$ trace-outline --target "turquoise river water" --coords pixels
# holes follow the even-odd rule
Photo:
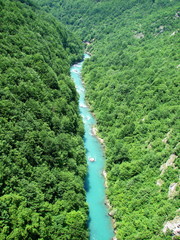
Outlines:
[[[71,76],[74,81],[77,91],[79,95],[79,110],[83,120],[85,131],[84,140],[84,144],[86,151],[86,155],[88,166],[88,173],[86,179],[85,185],[86,191],[86,197],[89,208],[89,223],[88,223],[90,234],[90,240],[110,240],[113,238],[114,234],[113,230],[112,221],[108,214],[108,210],[105,204],[105,194],[104,177],[102,176],[102,172],[105,164],[105,160],[102,146],[96,136],[92,135],[92,129],[96,122],[87,105],[85,99],[85,89],[81,77],[81,73],[83,61],[77,64],[76,64],[71,67]],[[86,54],[84,58],[88,58],[90,56]],[[96,160],[93,162],[89,161],[89,159]]]

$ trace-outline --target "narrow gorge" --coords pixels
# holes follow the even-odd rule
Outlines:
[[[112,222],[111,218],[108,214],[108,210],[105,204],[105,181],[102,173],[105,166],[105,160],[103,148],[97,137],[94,134],[93,128],[96,123],[95,119],[86,103],[85,96],[85,89],[82,80],[81,75],[81,71],[83,62],[73,65],[71,69],[71,76],[74,81],[77,91],[79,95],[79,108],[80,114],[83,120],[85,132],[84,139],[84,144],[86,151],[86,155],[88,166],[88,171],[85,183],[86,195],[88,205],[89,209],[89,219],[88,223],[90,234],[90,240],[110,240],[114,237]],[[85,58],[90,57],[86,53]]]

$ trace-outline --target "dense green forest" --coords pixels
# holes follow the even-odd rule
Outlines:
[[[86,166],[82,139],[83,135],[83,127],[78,112],[78,98],[73,84],[69,76],[70,65],[82,58],[83,50],[79,38],[84,41],[87,49],[93,56],[85,62],[83,75],[87,91],[87,97],[98,123],[99,135],[104,138],[106,148],[106,168],[108,176],[108,185],[107,194],[113,209],[113,216],[116,221],[115,231],[118,240],[161,240],[180,239],[171,230],[164,234],[162,230],[165,222],[173,220],[179,213],[179,156],[179,74],[180,64],[179,35],[180,6],[178,0],[72,0],[0,0],[0,78],[1,92],[0,111],[1,115],[0,140],[1,147],[0,176],[0,239],[30,240],[39,239],[84,240],[88,239],[87,226],[87,209],[83,184],[86,173]],[[59,20],[65,24],[70,31],[66,30]],[[76,36],[70,32],[76,32]]]
[[[179,30],[180,6],[178,0],[153,0],[149,1],[141,0],[65,0],[37,0],[41,7],[54,15],[66,24],[81,37],[83,41],[88,41],[87,50],[92,53],[92,57],[86,61],[83,74],[87,90],[87,96],[98,122],[99,134],[105,139],[107,163],[106,168],[108,175],[108,186],[107,193],[113,208],[116,225],[117,239],[122,240],[146,239],[157,240],[171,240],[174,233],[168,231],[165,236],[162,230],[164,223],[178,216],[179,196],[179,180],[178,175],[179,131],[179,71],[180,67]],[[177,235],[172,239],[180,239]]]
[[[82,58],[83,51],[81,42],[71,33],[54,17],[42,11],[32,0],[0,0],[0,93],[1,97],[0,106],[0,151],[1,155],[0,166],[0,240],[33,240],[37,239],[46,240],[68,240],[83,240],[88,239],[87,226],[87,205],[85,201],[84,180],[86,173],[86,167],[85,156],[82,138],[83,134],[83,126],[78,113],[78,99],[74,85],[69,75],[70,64]]]

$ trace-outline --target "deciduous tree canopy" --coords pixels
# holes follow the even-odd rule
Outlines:
[[[177,156],[179,149],[178,139],[179,93],[178,85],[180,64],[179,60],[180,56],[179,47],[179,2],[166,0],[145,1],[141,0],[104,0],[100,1],[90,0],[81,0],[51,1],[39,0],[44,9],[50,11],[80,35],[87,44],[87,50],[92,53],[91,59],[87,60],[84,70],[84,77],[86,84],[88,98],[97,118],[99,127],[99,133],[105,140],[106,145],[107,167],[109,183],[108,194],[111,203],[116,211],[114,215],[117,227],[117,238],[122,240],[147,239],[172,239],[172,234],[165,236],[162,232],[164,222],[175,217],[179,202],[176,190],[173,197],[168,198],[168,193],[171,189],[171,183],[178,183],[178,158],[173,156]],[[163,171],[163,167],[166,162],[167,169]]]
[[[58,21],[52,16],[39,10],[33,1],[25,0],[18,1],[0,0],[0,7],[1,27],[0,40],[0,94],[1,98],[0,105],[0,150],[1,154],[0,171],[0,239],[28,240],[43,239],[58,239],[71,240],[88,239],[86,224],[87,218],[87,207],[85,202],[84,179],[86,172],[86,166],[82,139],[83,133],[83,127],[78,112],[77,96],[74,85],[69,76],[69,69],[72,62],[81,59],[83,53],[81,43]],[[74,227],[74,219],[79,220]]]

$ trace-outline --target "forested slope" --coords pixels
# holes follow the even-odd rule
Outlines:
[[[89,41],[88,50],[92,52],[92,57],[86,62],[83,73],[86,84],[88,99],[97,117],[100,135],[105,139],[106,149],[108,178],[109,186],[107,192],[111,203],[114,209],[114,217],[116,221],[117,238],[122,240],[147,239],[172,239],[172,232],[165,235],[162,231],[164,223],[169,220],[173,220],[175,216],[179,214],[177,210],[179,205],[179,184],[178,173],[179,161],[178,157],[179,149],[179,71],[180,67],[179,32],[180,7],[178,1],[160,0],[147,1],[141,0],[126,1],[122,0],[108,0],[97,1],[93,0],[59,1],[37,0],[47,11],[50,11],[80,35],[84,41]],[[174,239],[178,239],[177,235]]]
[[[41,11],[31,0],[0,0],[0,94],[1,98],[0,105],[0,153],[1,157],[0,164],[0,239],[24,240],[47,239],[81,240],[88,239],[86,226],[87,218],[87,207],[85,202],[84,179],[86,172],[86,165],[82,139],[83,133],[83,127],[78,112],[78,107],[76,91],[69,75],[70,63],[82,58],[83,53],[81,43],[53,17]]]
[[[117,224],[117,239],[172,239],[172,233],[165,237],[162,231],[164,222],[174,219],[178,215],[179,199],[179,170],[177,169],[179,162],[177,157],[179,152],[179,85],[179,52],[178,48],[179,42],[178,23],[179,19],[176,17],[177,9],[169,7],[165,11],[160,9],[139,20],[133,17],[134,10],[123,14],[122,26],[120,30],[114,26],[116,32],[108,35],[102,42],[98,43],[94,50],[94,55],[84,70],[84,74],[88,90],[88,97],[97,117],[100,131],[105,140],[106,145],[107,167],[109,183],[108,195],[114,210],[114,214]],[[167,161],[167,168],[164,172],[162,165]],[[175,191],[171,191],[172,186],[176,186]]]

